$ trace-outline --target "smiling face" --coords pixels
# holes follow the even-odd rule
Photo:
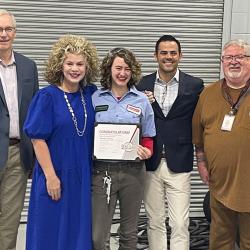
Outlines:
[[[115,58],[111,67],[112,84],[112,88],[116,87],[117,88],[128,89],[128,82],[130,81],[132,74],[130,67],[125,63],[124,59],[118,56]]]
[[[177,43],[174,41],[163,41],[159,43],[158,51],[155,54],[155,58],[158,63],[158,70],[161,78],[164,80],[171,78],[175,75],[177,68],[182,56],[180,52],[179,51]]]
[[[12,49],[12,45],[16,35],[16,32],[12,17],[11,16],[7,14],[2,14],[4,15],[0,15],[0,27],[3,31],[4,32],[0,32],[0,54],[3,53],[10,52]],[[15,29],[10,29],[13,28]]]
[[[224,51],[222,59],[222,63],[224,73],[225,77],[230,84],[235,86],[240,85],[244,83],[248,80],[250,76],[249,71],[249,57],[244,57],[246,54],[244,47],[237,45],[232,45],[227,47]],[[230,56],[233,58],[230,60],[223,59],[224,58],[229,57]],[[241,59],[237,59],[237,57],[239,58]]]
[[[86,73],[87,65],[86,66],[86,61],[83,55],[68,53],[63,63],[63,74],[64,78],[62,84],[62,85],[70,90],[71,89],[76,89],[76,91],[79,87],[79,84],[80,82],[84,77]]]

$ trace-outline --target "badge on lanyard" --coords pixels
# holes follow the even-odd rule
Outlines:
[[[221,130],[227,131],[231,131],[232,130],[233,122],[234,124],[235,115],[233,114],[226,114],[224,117],[221,128]]]
[[[223,79],[222,86],[222,93],[225,100],[231,105],[231,109],[228,114],[225,115],[222,123],[221,130],[226,131],[232,131],[232,129],[236,114],[238,110],[241,103],[249,92],[250,82],[250,78],[247,82],[243,89],[241,89],[240,93],[236,101],[234,101],[229,92],[229,88],[226,83],[226,81],[227,80]]]

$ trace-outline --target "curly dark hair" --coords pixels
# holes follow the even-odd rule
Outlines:
[[[45,76],[45,80],[52,84],[60,85],[63,75],[62,69],[63,63],[66,57],[69,53],[81,55],[86,59],[87,65],[86,74],[84,78],[80,84],[89,83],[96,81],[98,77],[99,73],[99,62],[98,58],[97,51],[94,45],[89,41],[86,38],[74,35],[66,35],[61,38],[55,43],[53,47],[46,65],[44,76]]]
[[[131,71],[131,78],[128,83],[128,88],[130,88],[131,87],[137,83],[141,76],[141,66],[140,64],[133,53],[129,50],[125,48],[115,48],[111,50],[110,50],[106,56],[104,58],[101,64],[100,71],[101,77],[100,82],[102,86],[106,89],[111,89],[112,79],[111,69],[114,59],[117,57],[123,58],[126,64],[130,67]]]

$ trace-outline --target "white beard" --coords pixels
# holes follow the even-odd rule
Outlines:
[[[231,78],[237,78],[241,77],[241,71],[239,72],[234,72],[228,71],[228,76]]]

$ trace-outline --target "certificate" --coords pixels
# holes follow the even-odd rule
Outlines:
[[[137,149],[139,144],[140,138],[140,128],[139,124],[126,124],[120,123],[122,124],[114,123],[96,123],[94,133],[94,159],[99,160],[113,160],[117,161],[118,160],[135,161],[139,161],[139,158],[137,154]]]

